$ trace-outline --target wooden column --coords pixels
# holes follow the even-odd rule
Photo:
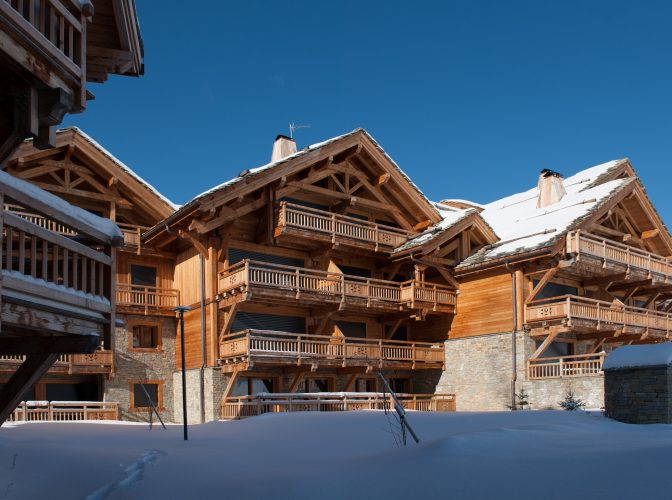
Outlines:
[[[518,269],[515,271],[516,279],[516,287],[515,294],[516,292],[517,312],[517,323],[515,326],[516,331],[520,331],[523,329],[524,321],[524,295],[525,283],[526,279],[524,276],[522,269]]]
[[[217,294],[218,282],[217,276],[218,270],[217,248],[214,247],[211,240],[208,249],[208,255],[205,267],[206,297],[206,303],[210,302],[206,307],[210,336],[206,335],[206,341],[209,337],[209,349],[206,348],[207,366],[215,366],[218,358],[218,307],[215,298]]]
[[[0,425],[5,422],[20,402],[25,391],[37,382],[51,367],[58,357],[58,353],[36,353],[27,355],[26,359],[11,377],[8,382],[0,388]]]

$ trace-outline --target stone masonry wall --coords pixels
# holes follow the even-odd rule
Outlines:
[[[115,333],[115,373],[104,383],[104,400],[119,402],[122,420],[141,421],[148,421],[148,411],[135,411],[130,409],[131,397],[131,381],[151,381],[155,380],[163,382],[162,392],[163,398],[160,414],[163,420],[171,423],[173,415],[173,374],[175,354],[176,320],[171,317],[149,317],[137,315],[121,315],[117,316],[127,324],[122,327],[117,327]],[[160,350],[153,352],[132,352],[129,337],[128,325],[134,322],[156,322],[161,324],[162,345]]]
[[[451,339],[445,342],[446,352],[445,369],[436,388],[436,393],[456,393],[457,411],[496,411],[507,410],[511,402],[511,369],[512,359],[511,332],[456,339]],[[584,400],[588,408],[598,408],[604,406],[603,376],[578,377],[565,379],[527,380],[526,360],[534,351],[534,341],[523,331],[516,333],[516,392],[520,393],[523,388],[527,393],[531,409],[558,409],[568,389],[573,388],[576,397]]]
[[[218,367],[206,367],[203,371],[203,380],[205,415],[205,422],[221,419],[221,400],[230,376],[222,373]],[[201,423],[201,398],[200,394],[201,386],[200,369],[186,370],[187,402],[187,420],[189,424]],[[173,397],[175,402],[173,416],[173,422],[182,423],[182,388],[181,371],[174,371],[173,376]]]
[[[672,370],[667,367],[648,367],[633,369],[611,370],[605,372],[605,398],[606,416],[623,422],[640,424],[653,423],[672,423]]]

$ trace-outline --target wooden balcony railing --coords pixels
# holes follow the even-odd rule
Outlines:
[[[599,259],[604,263],[609,263],[622,265],[628,268],[634,268],[666,277],[672,277],[672,262],[668,259],[659,255],[641,250],[595,235],[578,231],[568,233],[566,240],[567,252],[571,254],[576,254],[579,259],[584,255]]]
[[[140,308],[145,310],[145,314],[155,310],[172,310],[179,305],[179,290],[173,289],[127,284],[121,283],[117,283],[116,288],[116,294],[117,306],[124,307]]]
[[[456,304],[457,296],[456,292],[448,287],[440,285],[410,281],[404,283],[347,275],[339,273],[288,266],[248,260],[244,260],[219,273],[219,293],[226,298],[235,293],[257,289],[275,290],[291,298],[306,300],[314,299],[319,302],[339,302],[344,305],[358,305],[364,307],[384,307],[395,309],[401,307],[412,308],[423,308],[453,312]]]
[[[115,402],[91,402],[27,401],[20,404],[9,417],[9,421],[16,422],[72,421],[95,420],[120,420],[119,407],[119,403]]]
[[[409,231],[348,216],[281,201],[278,207],[278,224],[276,230],[277,236],[289,230],[293,234],[300,233],[309,234],[328,239],[333,243],[354,244],[358,246],[370,247],[375,251],[390,251],[406,242],[413,233]]]
[[[66,373],[71,374],[90,373],[111,374],[114,370],[114,356],[112,351],[100,349],[90,354],[63,354],[59,356],[50,369],[50,373]],[[15,370],[25,359],[25,355],[0,355],[0,371],[3,369]]]
[[[4,204],[4,210],[12,213],[36,225],[52,232],[67,236],[74,236],[77,234],[74,230],[63,224],[38,214],[28,211],[17,205],[9,204]]]
[[[86,246],[63,235],[50,231],[8,211],[3,211],[2,221],[4,242],[2,252],[3,294],[10,289],[56,301],[103,313],[111,313],[111,304],[109,291],[112,261],[108,255]]]
[[[599,352],[601,353],[529,359],[527,363],[528,379],[533,380],[539,379],[566,378],[586,376],[602,375],[602,365],[607,353]]]
[[[303,411],[324,411],[328,412],[364,410],[380,410],[393,408],[394,404],[389,394],[375,393],[289,393],[279,394],[266,393],[257,395],[226,398],[222,403],[222,419],[234,419],[255,416],[267,413],[279,413]],[[411,410],[431,412],[447,412],[456,410],[455,394],[430,394],[426,395],[408,394],[397,394],[398,399],[407,410]]]
[[[220,342],[220,359],[223,364],[234,364],[240,361],[244,362],[282,364],[317,364],[341,366],[390,366],[413,369],[420,368],[442,368],[444,363],[444,345],[439,343],[411,342],[390,340],[296,334],[282,332],[258,330],[248,330],[223,336]]]
[[[666,335],[672,331],[672,314],[641,308],[617,305],[613,303],[578,296],[567,295],[533,301],[525,305],[525,314],[526,322],[531,328],[540,323],[561,320],[566,320],[569,327],[575,319],[592,325],[595,329],[628,327],[647,330],[654,330]]]
[[[24,40],[24,44],[37,47],[38,51],[46,63],[53,66],[56,73],[60,78],[69,81],[80,81],[83,87],[82,66],[85,59],[86,49],[84,42],[84,29],[85,19],[78,2],[69,2],[65,4],[58,0],[0,0],[0,18],[11,26],[13,32],[19,33]]]

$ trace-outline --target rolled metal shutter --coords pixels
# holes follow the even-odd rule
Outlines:
[[[244,312],[241,311],[236,314],[230,331],[233,333],[249,329],[260,330],[267,330],[300,334],[305,334],[305,317],[300,317]]]
[[[285,265],[299,267],[303,267],[305,262],[301,259],[262,253],[246,250],[244,250],[233,248],[228,249],[229,265],[231,266],[246,259],[247,259],[275,264]]]

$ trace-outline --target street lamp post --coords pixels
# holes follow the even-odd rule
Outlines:
[[[183,429],[184,441],[188,440],[187,419],[186,387],[186,376],[185,355],[184,322],[184,313],[192,309],[188,306],[179,306],[174,309],[179,315],[181,338],[181,357],[182,379],[182,395],[183,417]]]

